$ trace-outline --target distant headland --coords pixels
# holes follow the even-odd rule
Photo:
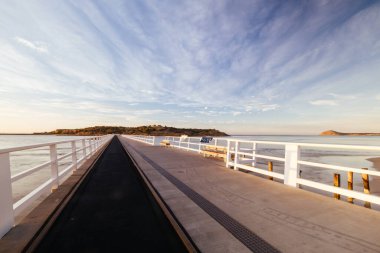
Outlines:
[[[146,126],[133,127],[111,126],[98,126],[76,129],[58,129],[54,131],[49,132],[35,133],[33,134],[40,135],[66,135],[89,136],[111,134],[124,134],[143,135],[166,136],[179,136],[183,135],[194,136],[228,136],[227,134],[218,130],[214,129],[205,129],[183,128],[179,128],[157,125],[150,125]]]
[[[320,136],[380,136],[380,133],[345,133],[332,130],[328,130],[321,133],[320,132]]]

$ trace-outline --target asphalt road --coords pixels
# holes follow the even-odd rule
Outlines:
[[[35,252],[187,252],[181,241],[143,183],[132,162],[125,152],[119,140],[115,137],[101,158],[86,178],[37,248]]]

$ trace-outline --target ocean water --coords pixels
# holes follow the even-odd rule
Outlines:
[[[68,136],[46,135],[0,135],[0,149],[10,148],[15,147],[30,145],[43,143],[54,142],[69,140],[85,138],[82,136]]]
[[[244,139],[255,140],[283,142],[310,143],[335,144],[355,145],[376,146],[380,146],[380,136],[329,136],[307,135],[234,135],[233,138],[240,138]]]
[[[368,159],[380,157],[380,151],[362,150],[361,151],[355,150],[321,148],[301,147],[301,159],[308,161],[315,162],[359,168],[364,168],[375,169],[372,162],[368,161]],[[380,146],[380,136],[300,136],[290,136],[233,136],[233,138],[262,141],[284,142],[301,143],[326,144],[355,145],[362,146]],[[263,144],[258,146],[259,153],[284,157],[284,150],[283,146],[267,145]]]
[[[11,168],[11,174],[13,175],[43,163],[49,161],[50,156],[49,151],[49,147],[45,146],[47,147],[38,148],[22,151],[12,152],[10,156]],[[80,139],[84,137],[79,136],[65,136],[43,135],[0,135],[0,149],[24,146],[54,142],[64,141],[69,140]],[[57,144],[57,150],[58,156],[71,152],[71,148],[70,144]],[[60,162],[61,167],[67,164],[70,157]]]

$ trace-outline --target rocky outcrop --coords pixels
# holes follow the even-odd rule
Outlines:
[[[320,136],[380,136],[380,133],[344,133],[332,130],[328,130],[321,133],[320,132]]]

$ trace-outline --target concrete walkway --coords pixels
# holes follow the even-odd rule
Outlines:
[[[299,189],[290,187],[242,172],[238,172],[225,168],[224,163],[217,160],[204,158],[196,153],[169,148],[151,146],[138,142],[121,138],[122,143],[165,201],[179,221],[202,252],[239,252],[262,251],[273,252],[277,250],[283,252],[380,252],[380,212],[368,209]]]

